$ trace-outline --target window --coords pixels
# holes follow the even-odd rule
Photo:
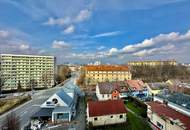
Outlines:
[[[97,121],[98,120],[97,116],[95,119],[94,117],[94,121]]]
[[[59,103],[57,102],[59,101],[55,98],[51,101],[55,104]]]
[[[113,116],[110,116],[110,118],[113,118]]]
[[[157,121],[157,126],[161,129],[163,129],[163,125],[158,122]]]
[[[123,118],[123,115],[118,116],[121,118]]]

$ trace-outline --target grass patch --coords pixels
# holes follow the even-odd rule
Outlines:
[[[126,102],[125,104],[127,107],[128,108],[134,112],[138,115],[144,117],[146,117],[146,109],[139,106],[133,102],[131,101]]]
[[[25,96],[23,97],[19,97],[12,99],[8,99],[0,100],[0,115],[1,115],[6,112],[24,103],[30,100],[32,98],[29,96]]]
[[[152,130],[149,125],[150,124],[148,124],[143,120],[137,117],[133,114],[129,112],[128,111],[127,117],[128,125],[127,126],[127,130]]]

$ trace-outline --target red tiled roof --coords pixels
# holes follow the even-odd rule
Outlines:
[[[119,91],[120,93],[124,92],[128,92],[128,88],[127,84],[123,81],[115,81],[111,82],[104,82],[98,83],[98,86],[101,94],[110,94],[115,90]]]
[[[132,90],[143,90],[144,89],[144,85],[145,85],[143,81],[141,80],[126,80],[127,83]]]
[[[147,103],[150,107],[151,105],[151,110],[160,116],[163,116],[169,119],[172,118],[173,120],[177,120],[177,119],[181,121],[186,128],[186,130],[190,130],[190,117],[179,112],[165,105],[158,102],[149,102]]]
[[[122,65],[89,65],[85,66],[85,69],[88,71],[129,71],[129,70],[128,66]]]
[[[127,113],[127,111],[124,104],[122,100],[108,100],[106,101],[90,101],[88,102],[89,114],[90,117],[98,116],[109,115],[114,114],[118,114]]]

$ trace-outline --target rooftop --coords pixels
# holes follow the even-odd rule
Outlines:
[[[98,83],[98,86],[101,94],[110,94],[115,90],[119,91],[120,92],[127,92],[128,90],[127,84],[125,82],[121,81],[116,81],[112,82],[104,82]]]
[[[153,83],[148,83],[148,85],[151,89],[156,90],[160,90],[166,88],[168,88],[168,84],[163,82],[157,82]]]
[[[145,87],[145,85],[143,81],[141,80],[126,80],[126,83],[129,85],[130,89],[135,90],[143,90]]]
[[[183,114],[163,104],[158,102],[150,102],[146,104],[150,106],[152,111],[160,116],[164,117],[174,122],[178,120],[181,122],[179,122],[180,124],[178,124],[184,127],[188,130],[190,130],[190,117]],[[184,124],[181,124],[182,122]]]
[[[128,66],[122,65],[89,65],[85,66],[85,69],[88,71],[129,71],[129,70]]]
[[[114,114],[118,114],[127,113],[127,111],[124,104],[122,100],[109,100],[105,101],[89,101],[88,103],[89,111],[89,115],[90,117],[99,116],[109,115]]]

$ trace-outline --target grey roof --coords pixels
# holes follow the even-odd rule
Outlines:
[[[70,112],[72,110],[68,107],[63,107],[65,106],[61,107],[63,106],[59,107],[55,107],[53,111],[53,113],[57,113],[61,112],[59,113],[64,112],[62,113],[66,112]]]
[[[61,90],[56,93],[58,97],[59,96],[61,99],[62,100],[69,106],[71,105],[73,100],[64,90]]]
[[[42,108],[32,116],[32,118],[45,117],[51,117],[52,115],[53,108]]]
[[[98,86],[101,94],[110,94],[115,90],[119,91],[121,93],[129,92],[127,91],[129,90],[127,84],[123,81],[114,81],[112,82],[104,82],[98,83]]]

